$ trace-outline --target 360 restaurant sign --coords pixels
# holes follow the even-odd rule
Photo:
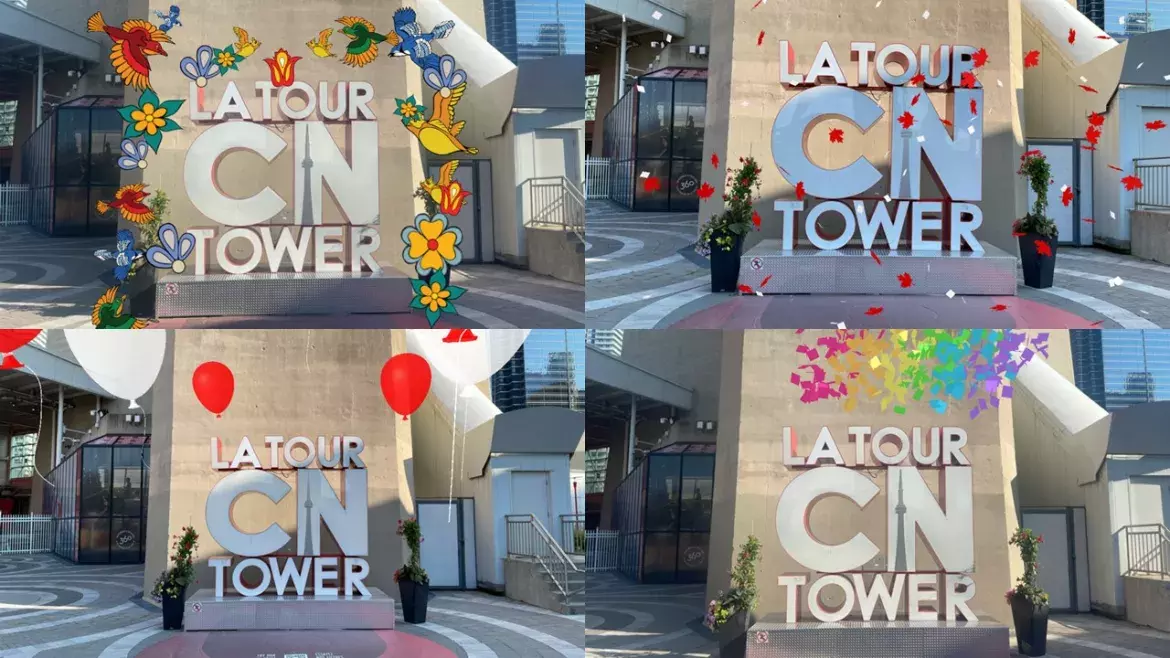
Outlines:
[[[367,470],[361,456],[365,442],[358,436],[318,436],[315,441],[307,437],[265,436],[260,453],[268,453],[267,466],[262,466],[260,456],[249,438],[244,436],[230,460],[224,460],[222,443],[218,437],[211,438],[211,461],[212,469],[233,471],[213,486],[206,501],[206,524],[213,539],[228,553],[245,558],[234,564],[232,556],[209,559],[208,564],[215,570],[215,595],[222,598],[227,582],[242,597],[260,596],[272,585],[279,596],[291,591],[303,596],[311,581],[316,596],[370,595],[363,581],[369,573]],[[233,505],[245,494],[258,493],[278,504],[293,488],[271,469],[291,470],[295,473],[297,516],[296,557],[274,557],[292,538],[274,522],[259,533],[241,531],[232,520]],[[344,558],[321,555],[322,521],[327,525]],[[328,483],[323,469],[341,470],[342,499]],[[259,581],[245,581],[244,572],[251,567],[259,571]]]
[[[976,49],[968,46],[941,46],[931,55],[931,46],[923,46],[918,53],[904,44],[889,44],[880,49],[872,42],[853,42],[849,48],[858,65],[856,86],[864,89],[886,87],[891,91],[890,190],[869,212],[861,196],[881,182],[883,175],[865,156],[840,169],[827,170],[811,162],[805,147],[814,126],[825,118],[845,118],[865,133],[885,114],[881,105],[862,90],[851,88],[830,45],[824,41],[806,74],[792,71],[796,55],[788,41],[780,41],[780,82],[793,86],[818,85],[797,94],[780,109],[773,124],[771,143],[773,159],[784,177],[798,190],[798,201],[776,200],[773,208],[782,215],[782,248],[793,249],[796,213],[806,211],[803,194],[826,200],[803,213],[804,233],[811,244],[822,251],[843,249],[858,233],[864,249],[873,248],[880,230],[889,249],[898,249],[905,224],[910,221],[911,249],[918,252],[961,250],[965,242],[976,253],[984,250],[973,234],[983,223],[982,211],[975,203],[981,200],[982,183],[983,91],[974,75]],[[950,87],[952,120],[944,120],[925,96],[927,88]],[[945,200],[924,200],[921,189],[922,163],[925,156]],[[828,212],[842,216],[846,228],[837,238],[822,237],[816,229],[818,220]],[[943,216],[950,214],[950,233],[942,240],[929,239],[924,232],[943,229]],[[870,85],[871,61],[880,83]],[[898,63],[901,72],[890,73],[890,63]]]
[[[971,461],[965,453],[967,433],[958,427],[912,428],[909,433],[897,428],[848,427],[849,440],[854,446],[841,450],[827,427],[822,428],[809,455],[799,456],[792,428],[784,427],[785,466],[806,470],[791,480],[781,493],[776,511],[777,536],[784,550],[808,571],[823,574],[814,579],[804,574],[779,575],[778,584],[786,594],[786,623],[796,623],[802,597],[813,617],[820,622],[839,622],[859,611],[862,619],[869,622],[877,613],[894,622],[904,602],[909,621],[957,620],[979,621],[967,603],[975,596],[973,510]],[[862,569],[884,553],[881,548],[861,532],[840,544],[823,544],[810,532],[810,519],[819,498],[832,495],[847,498],[863,509],[882,491],[875,479],[860,470],[885,469],[886,510],[864,510],[868,514],[886,513],[885,573]],[[916,571],[916,538],[919,534],[937,560],[939,568],[928,572]],[[840,608],[828,610],[820,600],[824,590],[840,590],[845,600]],[[941,504],[928,487],[919,466],[939,474]]]

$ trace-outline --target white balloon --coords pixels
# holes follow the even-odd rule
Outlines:
[[[130,408],[138,408],[137,400],[150,390],[154,384],[161,369],[165,355],[167,335],[166,330],[120,330],[74,329],[64,332],[71,351],[87,374],[100,386],[114,397],[131,401]]]
[[[461,383],[476,383],[486,380],[503,367],[521,347],[529,334],[529,329],[494,329],[490,330],[472,330],[476,340],[464,342],[443,342],[452,333],[447,330],[407,330],[408,350],[424,357],[433,368],[450,380]]]

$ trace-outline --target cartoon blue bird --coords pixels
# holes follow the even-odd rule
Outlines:
[[[391,45],[390,56],[409,56],[417,66],[423,69],[431,68],[438,69],[440,58],[432,52],[430,40],[445,38],[455,26],[454,21],[447,21],[435,26],[431,32],[425,34],[417,21],[415,10],[411,8],[399,8],[394,15],[394,30],[386,36]]]
[[[165,33],[174,27],[183,25],[179,20],[180,14],[180,8],[176,5],[171,5],[169,9],[169,13],[165,14],[158,10],[154,10],[155,16],[161,19],[159,29]]]
[[[115,262],[114,275],[116,280],[121,283],[126,281],[133,267],[135,260],[142,256],[142,252],[134,248],[135,239],[132,232],[126,228],[118,231],[116,238],[117,242],[116,251],[113,255]]]

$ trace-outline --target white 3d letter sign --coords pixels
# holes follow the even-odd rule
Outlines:
[[[873,64],[882,84],[891,85],[889,158],[890,192],[868,210],[863,197],[882,181],[882,173],[863,155],[840,169],[825,169],[812,162],[806,146],[816,124],[827,118],[847,119],[865,134],[886,114],[880,104],[864,92],[842,86],[817,86],[797,94],[780,109],[774,121],[771,138],[773,159],[790,185],[802,184],[807,195],[827,200],[804,214],[804,236],[819,250],[837,250],[847,245],[857,234],[864,249],[874,248],[880,232],[884,246],[897,250],[909,217],[912,251],[960,251],[964,244],[977,253],[984,249],[974,235],[983,220],[980,207],[982,184],[983,90],[974,81],[975,88],[963,87],[963,74],[973,72],[972,48],[942,46],[932,59],[929,46],[923,46],[918,57],[909,47],[897,43],[880,50]],[[824,42],[806,76],[792,71],[796,54],[786,40],[781,42],[781,82],[789,85],[846,84],[846,79],[828,42]],[[782,249],[793,250],[796,236],[795,215],[805,209],[805,201],[776,201],[773,208],[782,215]],[[870,55],[877,51],[874,43],[856,42],[850,46],[858,61],[857,85],[869,87]],[[926,88],[950,84],[952,121],[944,121],[926,96]],[[826,238],[817,231],[817,222],[825,212],[841,216],[846,230],[838,237]],[[924,158],[943,198],[924,200],[921,185]],[[925,231],[942,231],[949,219],[949,233],[940,240],[932,239]],[[902,87],[920,72],[924,78],[921,86]],[[891,75],[886,65],[897,60],[904,72]]]
[[[360,455],[365,445],[361,438],[350,436],[319,436],[315,442],[306,437],[265,436],[266,450],[257,451],[248,437],[242,439],[230,461],[226,460],[220,438],[211,438],[212,469],[234,471],[214,485],[206,501],[206,523],[211,536],[225,551],[247,558],[236,564],[229,577],[234,590],[242,596],[258,596],[273,586],[278,596],[290,591],[304,596],[311,575],[316,596],[369,596],[363,581],[368,574],[368,522],[367,471]],[[244,532],[232,520],[233,504],[251,493],[267,498],[275,507],[293,488],[285,479],[265,469],[293,469],[296,474],[297,518],[296,555],[303,559],[274,557],[292,538],[274,522],[260,532]],[[216,575],[216,596],[222,598],[232,557],[209,559]],[[322,526],[327,526],[338,546],[341,555],[321,555]],[[327,480],[323,468],[341,471],[343,499],[339,497]],[[260,574],[257,584],[245,584],[243,573],[252,567]],[[260,455],[267,452],[267,467],[261,465]],[[320,468],[307,468],[315,461]]]
[[[849,465],[827,429],[823,427],[812,451],[806,456],[797,455],[792,447],[784,457],[786,467],[811,468],[792,479],[782,491],[776,509],[777,536],[784,550],[810,572],[829,574],[812,581],[805,575],[782,575],[777,583],[786,589],[786,622],[796,623],[802,591],[812,616],[822,622],[840,622],[859,608],[861,619],[870,622],[879,606],[887,620],[895,620],[904,600],[909,621],[957,620],[978,621],[967,603],[974,597],[974,540],[971,463],[963,451],[968,438],[961,428],[913,428],[910,435],[898,428],[883,428],[873,433],[869,427],[852,427],[848,430],[854,445]],[[818,501],[827,496],[841,496],[869,514],[884,513],[888,522],[884,549],[860,531],[840,543],[827,543],[813,536],[811,521]],[[885,468],[886,509],[872,510],[866,507],[882,492],[876,481],[859,469]],[[937,569],[917,574],[916,542],[919,535],[938,562]],[[845,604],[840,608],[827,610],[821,602],[823,591],[841,590]],[[918,466],[939,473],[939,497],[932,493]],[[867,585],[865,576],[873,572],[872,562],[884,554],[886,574],[875,575]],[[791,428],[784,427],[783,445],[796,446]]]

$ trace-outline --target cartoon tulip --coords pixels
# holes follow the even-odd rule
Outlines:
[[[274,57],[263,59],[269,65],[271,82],[274,87],[283,87],[290,86],[295,80],[295,72],[294,68],[297,61],[302,58],[298,56],[290,56],[286,50],[282,48],[275,52]]]

